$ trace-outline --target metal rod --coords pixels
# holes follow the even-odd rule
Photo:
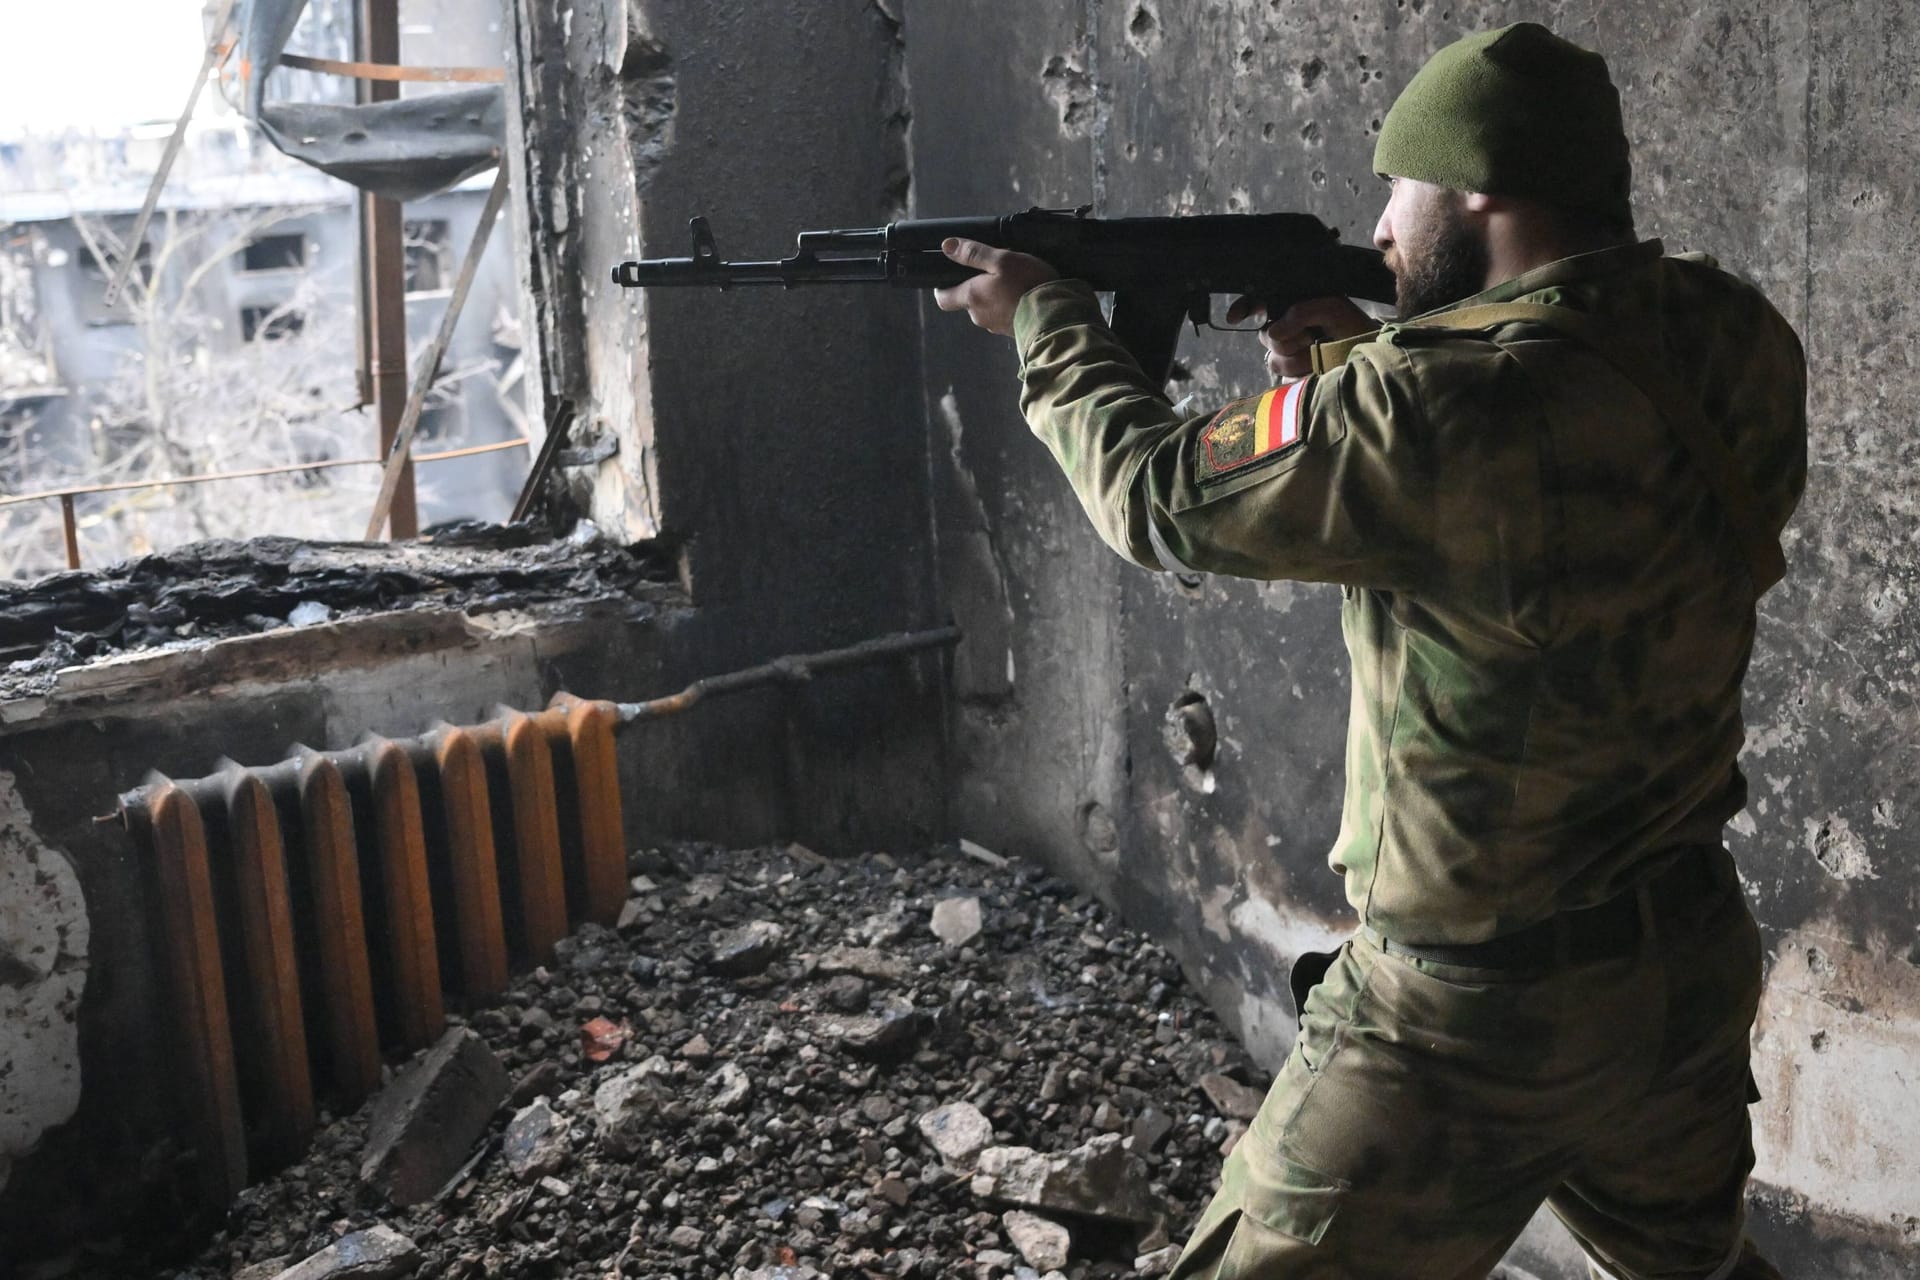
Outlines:
[[[444,67],[416,67],[366,62],[352,62],[283,53],[280,58],[280,66],[371,81],[413,82],[504,83],[505,75],[504,68]]]
[[[80,551],[77,535],[77,519],[74,498],[70,492],[60,496],[67,563],[69,569],[79,569],[81,565]]]
[[[956,644],[964,633],[955,625],[932,630],[881,637],[844,648],[805,655],[786,656],[758,666],[695,681],[679,693],[644,702],[617,704],[621,727],[685,712],[705,699],[773,683],[803,683],[821,672],[871,663],[888,658]]]
[[[357,458],[328,460],[235,471],[145,480],[114,482],[0,497],[0,507],[41,500],[61,499],[105,493],[307,472],[344,467],[382,465],[382,458]],[[525,447],[531,443],[525,437],[427,454],[414,455],[413,462],[431,463]]]
[[[539,498],[545,480],[568,437],[575,414],[575,405],[571,398],[562,398],[554,405],[546,426],[546,433],[527,475],[509,518],[509,523],[517,523],[526,518]]]
[[[478,271],[478,266],[509,185],[509,167],[502,162],[477,223],[451,295],[443,311],[435,338],[421,359],[409,395],[391,440],[382,443],[387,452],[383,482],[364,536],[369,540],[379,538],[393,508],[395,537],[412,537],[417,529],[402,531],[396,495],[405,479],[411,500],[411,474],[406,462],[427,394],[453,337],[453,333]]]
[[[362,191],[357,195],[360,214],[366,370],[379,428],[379,454],[391,457],[407,395],[407,365],[402,204]],[[357,60],[397,65],[400,60],[398,0],[359,0]],[[419,532],[413,468],[404,460],[388,494],[393,537],[408,540]],[[356,81],[358,101],[365,103],[397,100],[400,88],[395,82]],[[366,536],[379,536],[378,528]]]
[[[185,106],[168,141],[145,198],[103,296],[103,303],[109,307],[115,304],[135,265],[146,229],[180,149],[204,85],[229,48],[225,35],[237,0],[224,0],[216,17],[205,53]]]

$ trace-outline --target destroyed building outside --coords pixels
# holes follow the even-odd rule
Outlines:
[[[1605,52],[1623,94],[1641,230],[1756,279],[1803,337],[1809,362],[1810,478],[1746,684],[1748,805],[1726,836],[1763,937],[1767,981],[1755,1034],[1753,1236],[1789,1276],[1906,1277],[1920,1261],[1920,872],[1915,871],[1915,321],[1920,32],[1891,0],[1762,12],[1730,3],[1380,3],[1326,10],[1245,0],[693,4],[690,0],[505,0],[499,11],[500,149],[511,183],[494,250],[514,264],[531,444],[569,401],[568,440],[530,522],[439,530],[416,542],[212,542],[0,589],[0,1268],[24,1275],[455,1274],[1129,1276],[1167,1267],[1294,1037],[1288,964],[1353,932],[1353,916],[1324,860],[1339,820],[1348,680],[1332,588],[1131,570],[1103,546],[1018,412],[1012,351],[909,290],[623,291],[607,278],[615,262],[685,254],[688,219],[704,215],[732,256],[786,254],[797,230],[1091,204],[1098,216],[1307,211],[1364,245],[1381,202],[1369,164],[1380,117],[1425,57],[1462,33],[1533,18]],[[1249,336],[1186,333],[1175,394],[1220,403],[1271,385]],[[1583,1276],[1581,1253],[1544,1213],[1500,1266],[1514,1280]],[[423,1112],[443,1128],[438,1150],[406,1137]],[[481,61],[409,46],[407,64]]]

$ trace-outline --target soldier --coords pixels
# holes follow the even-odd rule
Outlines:
[[[1373,166],[1393,184],[1373,238],[1398,278],[1401,320],[1376,328],[1346,299],[1296,304],[1263,330],[1270,370],[1293,381],[1201,417],[1182,418],[1116,341],[1090,290],[1034,258],[956,240],[947,252],[984,273],[940,294],[939,303],[1017,341],[1026,418],[1057,459],[1104,540],[1143,567],[1340,583],[1353,686],[1342,827],[1331,855],[1361,927],[1337,953],[1296,967],[1299,1036],[1258,1116],[1225,1164],[1220,1190],[1192,1232],[1175,1277],[1448,1280],[1486,1276],[1544,1200],[1607,1279],[1696,1280],[1778,1276],[1744,1238],[1744,1187],[1751,1166],[1749,1038],[1761,981],[1761,946],[1721,833],[1745,802],[1740,694],[1760,596],[1783,572],[1778,540],[1805,480],[1805,361],[1796,335],[1759,292],[1700,255],[1671,256],[1632,235],[1629,156],[1616,93],[1602,58],[1527,22],[1459,40],[1423,66],[1384,119]]]

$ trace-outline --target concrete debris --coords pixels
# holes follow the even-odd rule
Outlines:
[[[301,1161],[249,1189],[201,1257],[127,1270],[188,1280],[229,1280],[240,1267],[317,1254],[348,1227],[386,1226],[420,1246],[418,1274],[472,1280],[554,1277],[758,1277],[787,1280],[828,1275],[1038,1280],[1046,1273],[1020,1254],[1001,1215],[1019,1209],[1070,1229],[1072,1255],[1055,1280],[1128,1280],[1135,1258],[1171,1244],[1162,1224],[1192,1222],[1216,1185],[1225,1118],[1209,1137],[1195,1121],[1196,1081],[1209,1071],[1252,1080],[1221,1028],[1161,948],[1119,927],[1103,906],[1022,861],[1001,870],[939,852],[840,858],[819,866],[780,847],[732,852],[698,844],[636,852],[627,874],[647,876],[662,907],[627,934],[602,931],[464,1015],[514,1079],[515,1105],[496,1114],[497,1141],[439,1199],[401,1209],[369,1201],[356,1179],[368,1112],[324,1124]],[[989,1151],[1024,1147],[1038,1165],[1036,1203],[971,1195],[978,1159],[951,1167],[920,1118],[963,1102],[979,1117],[940,1128],[941,1142],[974,1128]],[[758,920],[777,921],[785,932],[782,956],[753,978],[719,976],[704,964],[711,936]],[[924,926],[936,901],[975,895],[986,927],[970,946],[950,949]],[[860,937],[865,919],[907,920],[906,931],[839,973],[818,959]],[[593,1016],[633,1030],[618,1058],[593,1063],[575,1034]],[[857,1009],[829,1004],[829,990],[853,994],[867,988]],[[888,1021],[903,1038],[881,1053],[871,1051]],[[1089,932],[1107,941],[1089,978]],[[1091,1217],[1138,1200],[1137,1217]],[[681,1056],[697,1037],[707,1057]],[[1040,1099],[1049,1075],[1058,1096]]]
[[[413,1241],[388,1227],[377,1226],[343,1236],[332,1244],[280,1273],[276,1280],[384,1280],[409,1274],[419,1266],[422,1256]]]
[[[1257,1113],[1264,1099],[1264,1091],[1247,1086],[1221,1073],[1208,1073],[1200,1078],[1199,1085],[1205,1095],[1222,1116],[1236,1120],[1252,1120]]]
[[[1056,1061],[1048,1065],[1037,1095],[1044,1102],[1056,1102],[1067,1096],[1069,1067],[1062,1061]]]
[[[969,839],[961,838],[958,842],[959,849],[966,856],[994,868],[1004,868],[1010,865],[1010,860]]]
[[[507,1126],[502,1141],[502,1156],[520,1182],[530,1182],[557,1172],[565,1166],[570,1152],[570,1143],[566,1125],[553,1112],[546,1099],[542,1098],[517,1113]]]
[[[1156,1216],[1156,1205],[1143,1160],[1126,1150],[1119,1135],[1104,1134],[1068,1152],[1050,1155],[1025,1147],[991,1147],[980,1154],[971,1188],[978,1195],[1026,1207],[1105,1219],[1148,1223]]]
[[[911,1048],[923,1029],[924,1019],[911,1000],[890,995],[872,1003],[868,1014],[825,1015],[816,1020],[814,1027],[816,1034],[838,1042],[852,1052],[870,1058],[890,1058]]]
[[[722,1065],[713,1078],[716,1089],[712,1102],[715,1109],[727,1113],[735,1113],[745,1108],[752,1092],[752,1082],[746,1072],[735,1063],[729,1062]]]
[[[720,900],[728,892],[725,876],[714,874],[697,874],[689,879],[683,892],[684,904],[690,908],[699,908],[709,906]]]
[[[867,980],[852,974],[841,974],[830,979],[821,990],[819,1002],[823,1007],[843,1013],[857,1013],[867,1007],[871,997],[871,989]]]
[[[931,915],[931,927],[934,934],[948,947],[957,948],[971,941],[982,932],[982,907],[977,897],[944,898],[934,906]]]
[[[1170,1273],[1182,1250],[1180,1246],[1168,1245],[1156,1250],[1137,1256],[1134,1262],[1134,1269],[1143,1280],[1166,1275]]]
[[[542,1059],[524,1071],[514,1085],[509,1100],[514,1106],[522,1106],[544,1095],[551,1095],[558,1092],[565,1076],[559,1063],[552,1059]]]
[[[651,1122],[654,1115],[668,1099],[669,1093],[666,1083],[673,1071],[666,1059],[657,1055],[599,1086],[593,1096],[593,1107],[602,1146],[617,1155],[636,1155],[652,1139]]]
[[[875,981],[899,984],[905,982],[910,974],[910,968],[906,961],[872,947],[856,947],[841,945],[830,948],[815,959],[815,972],[825,976],[849,974]]]
[[[755,920],[744,926],[715,933],[710,940],[709,969],[724,976],[740,977],[756,975],[765,971],[779,953],[784,932],[778,924],[764,920]]]
[[[991,1122],[974,1104],[963,1101],[942,1106],[920,1116],[917,1122],[918,1130],[934,1148],[948,1167],[961,1170],[971,1170],[981,1152],[993,1144],[994,1134]]]
[[[1023,1210],[1010,1210],[1002,1216],[1002,1222],[1012,1243],[1029,1265],[1040,1271],[1054,1271],[1065,1267],[1069,1257],[1070,1233],[1066,1227],[1051,1220]]]
[[[290,1267],[293,1261],[292,1256],[282,1255],[260,1261],[240,1268],[234,1271],[229,1280],[275,1280]]]
[[[1174,1127],[1173,1119],[1154,1106],[1146,1106],[1134,1118],[1131,1134],[1134,1150],[1145,1153],[1157,1151]]]
[[[536,1006],[524,1011],[520,1019],[521,1038],[525,1041],[550,1040],[556,1020],[552,1012],[542,1007]]]
[[[325,604],[317,601],[302,601],[289,612],[287,620],[290,626],[301,627],[321,624],[330,621],[333,615],[332,609]]]
[[[509,1081],[503,1066],[481,1038],[469,1028],[449,1029],[427,1053],[401,1073],[374,1101],[361,1170],[362,1179],[382,1192],[393,1205],[412,1205],[432,1198],[460,1168],[509,1092]]]
[[[912,925],[901,904],[896,902],[886,910],[868,915],[859,924],[849,931],[849,936],[859,943],[877,947],[882,947],[903,941],[911,931]]]

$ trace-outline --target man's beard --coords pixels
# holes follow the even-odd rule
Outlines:
[[[1484,240],[1455,209],[1447,208],[1440,216],[1428,244],[1400,245],[1389,264],[1396,274],[1398,317],[1408,319],[1467,298],[1484,289],[1489,269],[1489,252]]]

